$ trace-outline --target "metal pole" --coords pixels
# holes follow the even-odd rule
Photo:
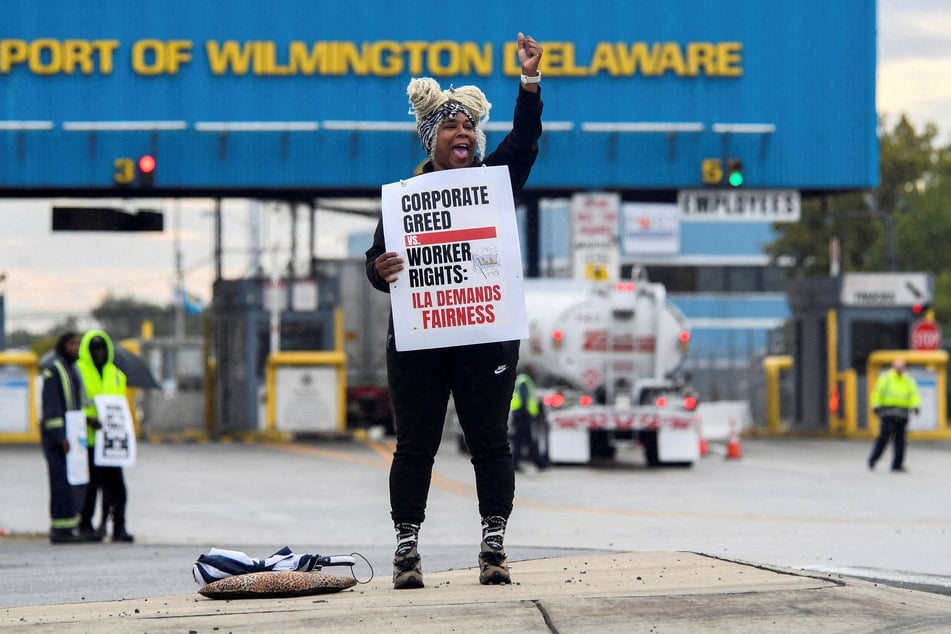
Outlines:
[[[0,273],[0,350],[6,350],[5,333],[5,289],[6,273]]]
[[[882,215],[886,230],[886,241],[888,265],[888,271],[897,271],[897,266],[895,248],[895,222],[892,214],[885,212]]]
[[[271,289],[269,305],[270,320],[269,321],[270,332],[269,345],[269,351],[272,355],[280,350],[280,314],[282,307],[279,300],[280,294],[280,273],[278,261],[278,248],[276,243],[272,245],[271,258]]]
[[[521,197],[526,213],[525,231],[526,273],[526,278],[537,278],[540,274],[540,252],[539,245],[540,241],[539,202],[538,197],[530,193],[523,193]]]
[[[316,280],[317,254],[317,211],[315,203],[313,200],[308,202],[309,234],[309,277]]]
[[[174,201],[173,212],[173,236],[175,255],[175,266],[177,293],[178,300],[175,313],[175,334],[176,344],[180,344],[185,335],[185,306],[187,298],[184,281],[183,258],[180,236],[181,231],[180,216],[180,201],[177,197]]]
[[[264,269],[262,261],[261,228],[261,213],[260,204],[257,199],[250,199],[248,209],[249,216],[248,229],[248,238],[250,249],[249,271],[251,276],[256,277],[261,276]]]
[[[295,260],[297,256],[298,242],[297,238],[298,210],[296,201],[289,203],[290,221],[290,253],[287,268],[289,283],[293,284],[296,276]]]
[[[215,198],[214,221],[215,225],[214,246],[215,274],[215,281],[220,281],[222,278],[222,228],[221,205],[221,198]]]

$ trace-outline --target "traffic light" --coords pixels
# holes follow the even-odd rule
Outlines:
[[[932,304],[929,302],[924,303],[914,303],[912,306],[912,313],[915,318],[928,320],[930,321],[934,319],[934,312]]]
[[[729,186],[733,188],[737,188],[742,186],[744,182],[744,177],[742,160],[735,158],[728,158],[727,165],[726,179]]]
[[[150,187],[153,185],[155,172],[157,165],[156,159],[151,155],[147,154],[140,157],[137,163],[139,178],[139,185],[145,187]]]
[[[916,323],[921,321],[928,322],[935,322],[935,314],[933,304],[929,299],[923,302],[916,302],[912,304],[911,309],[912,315],[910,319]]]

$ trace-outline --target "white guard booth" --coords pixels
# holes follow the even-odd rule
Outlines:
[[[306,433],[337,433],[345,430],[346,400],[345,355],[343,351],[296,351],[274,353],[268,356],[267,369],[267,431]]]

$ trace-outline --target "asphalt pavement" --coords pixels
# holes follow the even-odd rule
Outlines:
[[[519,475],[516,508],[506,537],[514,584],[500,587],[480,587],[476,562],[479,528],[469,463],[447,444],[439,458],[420,544],[427,587],[409,591],[393,591],[388,570],[395,538],[385,505],[389,443],[339,440],[275,443],[141,444],[138,464],[126,470],[134,544],[52,545],[45,539],[47,492],[42,454],[37,446],[0,445],[0,478],[4,483],[0,503],[0,626],[4,631],[61,632],[303,631],[320,628],[347,633],[407,627],[410,631],[587,632],[805,631],[842,632],[951,631],[951,602],[942,537],[951,530],[951,512],[930,501],[939,499],[949,452],[942,443],[913,443],[909,449],[909,474],[870,472],[861,460],[868,447],[852,440],[745,440],[742,459],[726,460],[718,448],[691,469],[648,469],[635,458],[610,465],[562,467]],[[354,570],[366,582],[339,593],[295,598],[216,601],[200,596],[189,571],[197,556],[214,546],[264,557],[286,544],[296,552],[364,555],[370,563]],[[895,537],[904,556],[896,561],[880,551]]]

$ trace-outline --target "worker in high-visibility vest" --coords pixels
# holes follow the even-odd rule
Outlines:
[[[94,401],[97,395],[126,395],[127,377],[114,363],[115,355],[111,338],[102,330],[95,329],[86,332],[82,338],[76,365],[82,380],[88,434],[87,438],[90,475],[80,521],[80,530],[83,535],[96,534],[103,536],[108,518],[112,518],[113,530],[111,541],[131,543],[135,539],[126,531],[126,519],[127,493],[122,468],[118,466],[103,466],[95,464],[95,453],[96,431],[102,427],[101,416]],[[93,524],[100,488],[102,492],[103,518],[101,529],[96,529]]]
[[[910,414],[918,415],[920,407],[920,394],[915,380],[905,372],[906,365],[904,359],[896,359],[889,370],[880,375],[874,387],[871,402],[872,408],[880,420],[880,431],[868,460],[869,468],[874,469],[875,464],[882,454],[890,438],[894,437],[894,450],[891,470],[896,473],[905,471],[903,464],[907,423]]]
[[[70,447],[66,426],[67,412],[80,411],[80,381],[74,366],[80,345],[80,338],[77,333],[67,332],[60,337],[55,348],[55,357],[43,370],[42,401],[41,442],[48,468],[50,491],[50,505],[51,527],[49,537],[51,543],[77,543],[89,540],[79,532],[80,512],[86,484],[74,485],[70,480],[68,456],[71,450],[85,453],[85,447]]]
[[[534,381],[528,373],[523,372],[517,375],[510,407],[514,431],[512,452],[515,471],[522,471],[520,463],[527,446],[532,460],[539,469],[545,469],[548,465],[532,435],[532,426],[542,412],[541,405],[537,397]]]

